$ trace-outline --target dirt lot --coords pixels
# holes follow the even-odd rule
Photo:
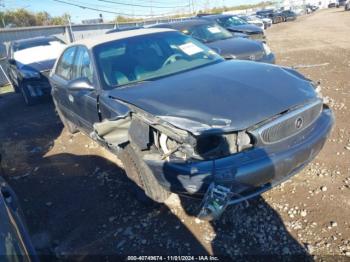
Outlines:
[[[26,108],[18,94],[5,94],[0,99],[0,150],[4,158],[4,168],[8,176],[8,180],[18,195],[35,245],[41,252],[61,256],[74,254],[83,257],[88,254],[155,255],[165,255],[210,254],[227,256],[250,254],[303,254],[307,256],[346,255],[350,257],[350,75],[350,12],[344,12],[341,8],[321,11],[292,22],[276,25],[267,31],[268,42],[277,55],[279,64],[291,66],[302,65],[319,65],[299,70],[315,81],[321,81],[322,91],[336,115],[336,125],[330,138],[320,155],[306,169],[289,181],[256,199],[229,209],[220,221],[213,223],[199,221],[192,215],[193,205],[187,200],[173,197],[167,205],[148,207],[138,202],[131,193],[134,186],[126,177],[119,160],[81,134],[69,135],[63,128],[50,103]]]

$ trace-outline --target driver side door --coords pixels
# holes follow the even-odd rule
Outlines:
[[[67,90],[72,110],[76,114],[76,118],[75,122],[84,130],[89,133],[93,130],[93,124],[99,121],[99,116],[97,106],[98,91],[96,82],[95,72],[94,68],[89,51],[85,46],[79,46],[76,53],[72,67],[72,81],[79,79],[83,79],[94,89],[81,89],[79,90],[67,88]]]

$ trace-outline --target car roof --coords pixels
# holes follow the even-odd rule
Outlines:
[[[138,26],[128,26],[126,27],[120,27],[112,29],[107,31],[106,34],[115,33],[115,32],[119,32],[131,30],[135,30],[143,28],[144,27]]]
[[[237,17],[237,15],[225,14],[214,14],[212,15],[201,15],[203,16],[199,15],[198,17],[205,19],[209,18],[210,19],[222,18],[229,17]]]
[[[91,49],[96,46],[104,43],[128,38],[136,36],[148,35],[165,32],[175,31],[175,30],[167,28],[141,28],[143,29],[130,30],[117,32],[110,34],[106,34],[100,35],[96,37],[79,40],[69,45],[70,48],[70,46],[79,45],[84,45],[88,48]]]
[[[150,28],[171,28],[177,30],[181,30],[193,27],[193,26],[202,25],[210,25],[214,23],[214,22],[202,19],[190,19],[192,20],[187,20],[176,22],[167,23],[157,24],[151,25]]]

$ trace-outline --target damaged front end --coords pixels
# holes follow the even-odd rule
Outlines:
[[[329,134],[333,124],[333,116],[331,110],[323,104],[322,99],[316,99],[303,105],[290,109],[261,122],[244,130],[237,131],[227,128],[232,123],[224,119],[215,119],[215,125],[208,126],[185,118],[162,116],[154,116],[129,104],[130,113],[117,120],[103,122],[95,125],[95,137],[117,153],[125,144],[131,143],[138,148],[139,157],[151,171],[159,184],[168,191],[180,194],[196,196],[203,198],[199,218],[208,220],[217,219],[228,205],[235,204],[261,194],[275,185],[279,184],[298,172],[317,155],[323,146]]]
[[[209,169],[213,170],[213,164],[215,159],[223,158],[230,155],[243,151],[252,147],[253,143],[252,137],[245,131],[235,132],[223,132],[219,124],[214,127],[210,127],[185,119],[176,119],[192,127],[191,128],[193,132],[194,126],[198,126],[197,130],[193,133],[177,127],[167,121],[170,117],[155,117],[139,109],[129,105],[131,111],[123,117],[117,119],[104,121],[94,125],[94,131],[90,136],[117,154],[122,152],[123,148],[127,143],[131,143],[138,148],[141,153],[140,157],[151,169],[161,185],[171,192],[194,195],[202,197],[209,187],[215,183],[214,173],[210,171],[205,171],[205,178],[203,178],[200,170],[195,166],[203,163],[209,164]],[[198,175],[200,183],[181,180],[182,174],[178,173],[169,179],[169,173],[165,170],[173,164],[178,166],[186,166],[185,170],[191,170],[187,174],[189,179]],[[223,211],[226,206],[223,205],[220,212],[218,212],[212,217],[218,217]],[[220,120],[222,125],[227,125],[227,122]],[[204,206],[210,202],[207,200]],[[193,167],[188,169],[189,165]]]

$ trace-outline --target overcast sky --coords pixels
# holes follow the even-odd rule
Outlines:
[[[180,11],[184,11],[188,12],[190,0],[58,0],[60,1],[102,10],[112,12],[137,16],[144,16],[166,14]],[[105,20],[113,20],[117,14],[91,10],[81,8],[62,3],[52,0],[0,0],[5,5],[5,9],[11,9],[24,8],[33,11],[47,11],[52,16],[59,16],[66,12],[70,14],[73,22],[79,22],[84,19],[97,18],[101,12]],[[230,6],[261,2],[258,0],[193,0],[195,7],[197,10],[215,6],[222,7],[223,5]],[[122,3],[121,4],[111,3],[112,2]],[[154,6],[152,8],[148,6]]]

